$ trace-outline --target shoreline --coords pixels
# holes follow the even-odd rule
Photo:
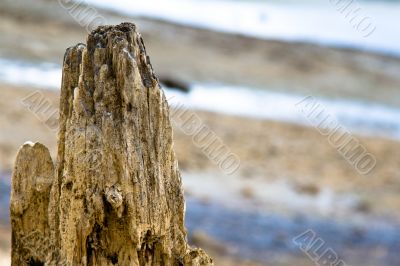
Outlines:
[[[326,189],[332,190],[334,195],[355,195],[356,199],[348,211],[359,208],[366,208],[369,212],[384,216],[400,208],[400,197],[398,191],[400,184],[398,177],[398,163],[397,159],[400,155],[400,142],[377,137],[354,136],[379,160],[372,173],[367,176],[360,175],[320,133],[314,128],[282,122],[263,120],[190,109],[190,113],[196,114],[205,125],[228,146],[230,150],[240,158],[241,164],[240,169],[233,176],[225,176],[215,163],[209,160],[206,155],[193,141],[193,136],[185,134],[177,123],[173,123],[175,148],[178,157],[180,169],[184,172],[211,172],[215,178],[207,178],[211,186],[215,186],[227,178],[231,178],[232,184],[238,184],[239,188],[233,187],[237,197],[241,198],[247,193],[257,201],[268,205],[270,201],[264,195],[263,191],[258,191],[259,188],[277,185],[278,190],[284,194],[288,193],[286,188],[275,182],[286,182],[294,195],[303,197],[324,195]],[[5,127],[0,133],[0,170],[10,172],[18,149],[25,141],[39,141],[49,147],[53,159],[55,160],[56,132],[47,127],[43,122],[21,104],[20,100],[32,93],[34,89],[0,85],[3,96],[0,100],[0,121]],[[42,91],[42,94],[56,110],[58,106],[58,91]],[[194,180],[192,188],[201,187],[201,175]],[[376,202],[373,198],[379,198],[381,202]],[[334,196],[330,201],[336,201]]]
[[[312,114],[317,109],[323,112],[323,116],[332,117],[332,126],[329,122],[323,124],[333,131],[338,125],[351,135],[358,135],[374,137],[380,137],[395,140],[400,140],[400,121],[396,118],[400,117],[400,108],[388,106],[374,102],[341,98],[331,99],[324,97],[316,97],[304,94],[274,91],[269,88],[262,89],[219,83],[184,83],[184,92],[173,87],[162,86],[171,105],[191,109],[230,115],[252,119],[269,120],[306,126],[314,128],[325,119],[316,119]],[[52,90],[57,91],[60,85],[61,75],[61,67],[49,63],[33,64],[22,61],[16,62],[0,58],[0,86],[12,85],[18,87],[36,87],[39,91],[46,90]],[[170,78],[171,82],[180,82]]]
[[[148,19],[129,17],[111,11],[99,10],[100,14],[104,16],[111,25],[124,21],[135,22],[140,28],[157,75],[183,81],[189,83],[225,83],[237,86],[252,87],[260,89],[269,88],[278,92],[310,95],[332,99],[342,98],[367,101],[391,106],[400,107],[400,97],[399,86],[400,58],[396,58],[352,50],[331,48],[313,44],[293,43],[278,41],[270,41],[234,34],[227,34]],[[13,58],[36,62],[51,62],[60,65],[66,48],[82,41],[86,34],[85,29],[79,26],[68,13],[55,3],[39,0],[33,11],[20,4],[1,3],[6,11],[0,19],[0,32],[3,37],[0,41],[0,57]],[[31,46],[23,42],[15,44],[14,37],[30,38]],[[383,93],[376,93],[378,88]],[[24,36],[28,30],[29,36]]]

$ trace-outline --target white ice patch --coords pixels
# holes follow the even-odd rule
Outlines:
[[[296,41],[305,41],[330,45],[352,47],[400,55],[400,39],[399,14],[400,4],[391,2],[366,2],[352,1],[353,5],[341,13],[340,8],[343,4],[335,7],[335,1],[313,1],[305,2],[301,1],[282,2],[207,0],[117,0],[113,1],[93,0],[86,0],[85,3],[102,8],[113,10],[129,15],[155,18],[182,24],[225,32],[242,34],[260,38]],[[371,23],[370,29],[377,28],[367,38],[365,33],[370,31],[367,27]]]
[[[192,84],[190,92],[185,93],[170,89],[166,89],[166,96],[171,105],[182,104],[188,108],[262,119],[281,121],[310,126],[309,122],[296,105],[308,95],[300,95],[276,92],[251,88],[216,84]],[[333,115],[341,125],[346,127],[352,133],[400,139],[400,109],[369,102],[365,102],[350,100],[334,100],[322,98],[315,99],[326,108],[328,113]],[[61,82],[61,70],[60,66],[45,63],[36,65],[24,63],[15,63],[9,60],[0,59],[0,82],[18,85],[28,85],[40,88],[59,89]]]
[[[303,100],[306,96],[286,93],[270,92],[272,91],[222,85],[195,84],[189,93],[183,93],[171,90],[166,90],[167,99],[172,106],[178,106],[182,104],[187,107],[193,109],[204,110],[233,115],[288,122],[304,125],[312,125],[307,119],[306,115],[299,110],[297,104]],[[326,113],[331,115],[336,118],[340,125],[345,127],[352,133],[370,136],[380,136],[400,139],[400,109],[373,103],[348,100],[334,100],[323,98],[316,98],[317,102],[326,108]]]
[[[6,83],[16,85],[28,85],[36,87],[45,89],[54,88],[60,88],[61,84],[62,74],[61,68],[57,64],[45,63],[37,64],[22,62],[15,61],[6,59],[0,59],[0,81]]]

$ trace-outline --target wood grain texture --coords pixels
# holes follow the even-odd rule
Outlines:
[[[184,210],[185,206],[178,164],[173,150],[172,133],[168,104],[155,76],[144,46],[143,41],[134,24],[124,23],[117,26],[101,26],[88,36],[86,45],[79,44],[67,50],[64,59],[60,106],[60,124],[57,161],[52,181],[51,192],[45,191],[48,200],[41,203],[50,207],[42,222],[48,226],[43,236],[49,238],[49,250],[44,258],[38,255],[35,261],[53,265],[212,265],[212,261],[201,249],[193,249],[188,246],[184,224]],[[44,155],[37,157],[33,154],[27,162],[21,154],[26,152],[22,147],[16,163],[12,190],[18,190],[18,183],[30,178],[31,170],[24,171],[31,162],[48,160]],[[12,200],[15,220],[25,217],[20,210],[25,205],[17,200]],[[13,258],[13,265],[31,265],[22,263]],[[13,226],[13,234],[21,230],[18,226]],[[18,192],[23,194],[30,189]],[[19,238],[19,245],[24,240]],[[26,229],[33,231],[36,227]]]

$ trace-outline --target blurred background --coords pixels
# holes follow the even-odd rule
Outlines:
[[[172,108],[183,108],[196,115],[240,161],[240,167],[228,173],[200,147],[179,123],[174,123],[174,142],[182,175],[187,203],[186,223],[190,242],[207,250],[215,259],[217,265],[335,265],[317,258],[330,248],[337,256],[337,265],[364,266],[400,266],[400,1],[306,0],[261,1],[229,0],[115,0],[111,1],[89,0],[0,0],[0,265],[9,265],[10,235],[8,207],[12,167],[18,149],[25,141],[39,141],[49,147],[55,160],[57,132],[46,125],[48,112],[27,107],[25,99],[34,93],[39,93],[51,110],[57,110],[61,80],[61,67],[65,48],[84,41],[89,31],[98,24],[115,24],[125,21],[134,22],[140,29],[155,71],[163,85]],[[343,128],[377,161],[368,173],[362,173],[354,161],[347,161],[340,148],[309,119],[310,99]],[[325,244],[314,255],[302,251],[294,238],[311,229]]]

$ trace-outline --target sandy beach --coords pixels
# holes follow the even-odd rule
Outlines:
[[[327,138],[319,134],[318,130],[308,127],[284,123],[239,117],[201,111],[193,111],[240,159],[241,163],[239,170],[230,176],[225,175],[215,162],[208,159],[206,155],[193,141],[191,135],[186,135],[176,122],[174,130],[175,147],[181,169],[194,179],[193,188],[203,179],[207,179],[211,187],[217,182],[232,181],[232,187],[237,180],[239,188],[253,190],[255,195],[266,195],[259,186],[262,182],[267,185],[273,183],[282,185],[287,182],[297,193],[309,193],[317,195],[325,189],[331,190],[335,193],[354,194],[358,196],[360,205],[367,204],[372,212],[378,215],[395,215],[395,210],[400,209],[400,198],[398,194],[400,187],[400,177],[397,172],[400,142],[392,140],[359,136],[355,136],[378,160],[376,166],[370,174],[366,176],[359,174],[340,154],[329,142]],[[14,157],[19,146],[27,141],[40,142],[48,146],[55,161],[56,131],[46,126],[45,121],[41,119],[24,104],[23,100],[34,93],[35,89],[30,89],[7,86],[0,86],[2,94],[0,101],[0,107],[4,110],[0,115],[0,120],[5,126],[0,135],[0,165],[3,172],[10,172],[12,168]],[[53,108],[58,108],[58,93],[54,91],[40,91],[41,95],[50,101]],[[204,197],[214,193],[207,189],[197,189],[205,193]],[[188,193],[197,193],[189,187],[188,187]],[[360,207],[355,204],[354,208]]]

